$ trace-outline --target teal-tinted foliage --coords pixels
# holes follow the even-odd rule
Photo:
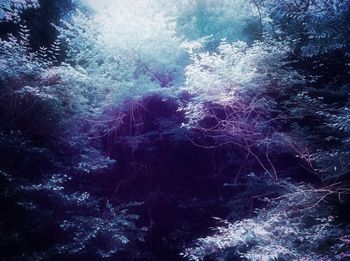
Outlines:
[[[1,240],[0,249],[5,260],[40,260],[55,259],[158,260],[144,249],[156,231],[153,211],[156,199],[174,201],[181,208],[221,204],[224,200],[225,210],[213,232],[192,235],[188,228],[197,225],[181,220],[170,236],[161,238],[178,258],[193,260],[234,260],[346,260],[350,255],[349,226],[345,209],[349,203],[350,141],[350,98],[349,94],[350,46],[350,2],[346,0],[205,0],[63,1],[54,5],[55,14],[45,14],[62,18],[44,25],[27,17],[42,17],[49,2],[44,0],[5,0],[0,3],[0,176],[1,184],[0,201],[4,206],[0,215]],[[187,177],[180,175],[179,190],[171,190],[177,177],[165,177],[174,169],[184,173],[208,171],[192,179],[193,192],[182,192]],[[196,186],[211,187],[200,182],[211,180],[222,184],[214,194],[222,196],[207,201]],[[182,152],[200,162],[204,169],[188,170],[179,168],[182,159],[187,167],[194,163],[182,156]],[[39,46],[34,33],[40,27],[46,28],[48,35],[45,44]],[[205,170],[207,159],[197,159],[211,152],[212,171]],[[235,192],[227,197],[226,188],[236,188]],[[177,203],[183,199],[181,193],[189,195],[190,200]],[[164,195],[163,185],[174,194]],[[213,210],[197,208],[208,214]],[[180,159],[170,159],[176,154]]]

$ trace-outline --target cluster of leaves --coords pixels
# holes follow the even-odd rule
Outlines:
[[[340,227],[334,221],[335,217],[331,216],[331,210],[324,204],[324,200],[333,196],[340,197],[349,193],[348,189],[337,184],[317,189],[305,184],[295,184],[285,181],[279,183],[267,182],[260,178],[258,182],[265,182],[267,192],[273,190],[275,195],[281,192],[281,196],[274,198],[263,196],[269,194],[263,194],[259,197],[267,203],[267,207],[257,210],[257,214],[253,217],[239,220],[235,222],[222,221],[222,225],[215,228],[215,234],[207,237],[198,239],[196,246],[186,249],[183,255],[191,260],[203,260],[206,256],[228,258],[238,256],[246,260],[315,260],[342,260],[350,254],[348,247],[343,248],[349,232],[349,227]],[[343,243],[342,249],[336,247]]]
[[[98,142],[91,142],[88,137],[88,133],[82,131],[87,118],[96,114],[93,107],[95,92],[87,86],[87,72],[67,63],[59,63],[62,46],[59,39],[39,48],[32,47],[30,30],[21,18],[21,10],[28,8],[40,8],[35,1],[2,1],[0,7],[7,12],[11,6],[18,18],[8,21],[17,24],[19,31],[15,34],[9,34],[0,41],[1,115],[0,119],[1,175],[1,191],[0,199],[4,207],[0,216],[1,224],[1,250],[3,258],[14,259],[32,258],[36,260],[64,258],[81,258],[88,256],[98,258],[114,258],[126,249],[133,241],[142,240],[144,229],[135,233],[137,216],[128,213],[128,208],[140,206],[137,202],[121,206],[108,201],[108,195],[97,195],[100,189],[93,186],[93,176],[87,177],[85,181],[81,177],[78,187],[74,185],[79,176],[88,173],[96,174],[114,165],[115,161],[103,155]]]
[[[191,126],[198,129],[205,135],[220,141],[219,145],[232,144],[243,148],[260,163],[267,174],[279,173],[273,164],[278,148],[275,144],[285,146],[291,149],[288,153],[296,155],[305,163],[301,164],[310,174],[318,177],[324,187],[301,184],[287,183],[288,191],[281,191],[271,187],[267,190],[281,193],[277,201],[272,202],[267,209],[259,210],[254,218],[242,219],[234,213],[235,222],[229,221],[213,235],[199,240],[197,247],[188,248],[183,255],[189,259],[200,260],[208,256],[218,259],[224,257],[229,259],[237,256],[249,260],[271,260],[275,259],[290,260],[341,260],[349,256],[349,246],[345,243],[348,233],[348,228],[344,229],[327,216],[332,216],[333,210],[323,211],[327,205],[320,206],[324,199],[332,194],[348,193],[346,186],[339,188],[333,188],[332,182],[349,180],[349,142],[348,122],[349,114],[348,80],[349,76],[348,41],[349,31],[344,26],[348,20],[349,8],[349,1],[253,1],[259,11],[263,40],[250,46],[240,43],[232,45],[225,42],[221,45],[230,47],[223,50],[235,50],[231,53],[220,50],[216,53],[195,52],[195,48],[202,48],[198,43],[191,46],[193,64],[187,66],[187,80],[185,89],[194,97],[183,107],[189,120],[186,126]],[[265,150],[253,150],[252,144],[260,144],[265,142]],[[256,191],[264,191],[264,181],[254,187]],[[259,107],[249,104],[254,98],[260,100]],[[210,149],[211,145],[199,144]],[[264,128],[268,130],[269,135],[264,134]],[[266,46],[258,50],[257,46]],[[271,193],[266,193],[267,197],[271,197]],[[335,203],[328,203],[329,208]],[[308,240],[301,242],[301,237]],[[342,244],[341,250],[336,248]],[[269,146],[275,149],[269,150]]]
[[[37,0],[10,0],[8,1],[2,1],[0,4],[0,21],[12,22],[17,23],[21,21],[21,14],[24,10],[34,8],[39,8],[39,1]]]
[[[210,137],[217,141],[216,147],[228,144],[233,144],[246,151],[247,157],[252,156],[271,177],[277,178],[277,173],[268,156],[271,143],[280,143],[277,137],[278,130],[276,124],[277,120],[284,117],[283,112],[276,110],[276,96],[280,95],[289,87],[304,83],[304,77],[288,65],[287,58],[291,51],[286,42],[267,41],[263,42],[255,42],[251,46],[241,41],[230,44],[223,41],[218,48],[218,53],[198,52],[189,46],[192,63],[186,67],[186,84],[183,89],[191,95],[192,99],[180,109],[184,111],[188,121],[184,126],[201,131],[206,137]]]
[[[228,106],[238,100],[250,103],[254,98],[248,98],[253,94],[260,96],[268,91],[272,92],[278,88],[280,92],[287,86],[303,82],[303,77],[294,70],[287,70],[285,61],[290,51],[286,43],[280,43],[256,42],[251,46],[244,42],[239,41],[231,44],[223,41],[218,48],[218,53],[199,52],[190,47],[191,63],[186,68],[186,84],[183,89],[194,96],[190,104],[183,108],[187,113],[189,120],[191,126],[205,117],[205,104],[211,103],[223,106]],[[256,101],[258,104],[263,102]]]
[[[256,8],[253,2],[240,0],[232,1],[221,1],[219,5],[217,1],[209,0],[197,0],[193,1],[178,1],[170,10],[176,10],[177,22],[177,27],[180,34],[184,36],[185,40],[196,41],[204,37],[208,39],[205,43],[207,50],[214,51],[216,47],[220,44],[221,40],[225,38],[230,42],[240,40],[250,42],[260,37],[260,29],[259,16]]]
[[[58,174],[46,175],[35,184],[30,180],[13,176],[2,171],[1,179],[6,182],[6,189],[1,193],[2,199],[9,203],[16,198],[15,206],[17,213],[17,218],[23,217],[20,226],[27,226],[30,233],[23,230],[17,231],[15,226],[18,221],[13,220],[11,225],[3,221],[2,229],[6,236],[2,237],[1,248],[12,248],[15,241],[16,245],[15,254],[4,250],[3,255],[32,257],[39,260],[56,257],[80,257],[87,255],[106,258],[114,256],[125,250],[129,241],[128,237],[135,228],[134,221],[138,219],[137,215],[128,214],[128,208],[140,205],[136,202],[123,206],[115,207],[108,201],[92,196],[88,192],[70,191],[66,184],[72,178],[64,174]],[[49,232],[56,236],[46,239],[45,245],[33,242],[28,250],[26,244],[34,237],[43,241]],[[136,236],[142,241],[142,230]],[[35,215],[36,219],[28,218]]]
[[[141,98],[150,93],[157,91],[162,87],[169,87],[175,82],[179,82],[182,76],[181,66],[181,58],[185,52],[179,45],[172,19],[157,10],[151,2],[147,4],[143,1],[135,1],[131,4],[125,1],[119,1],[107,6],[110,13],[106,14],[106,9],[98,10],[93,14],[88,14],[77,11],[69,21],[63,21],[62,27],[57,27],[60,39],[67,45],[68,55],[68,62],[78,71],[84,74],[85,78],[80,77],[83,81],[80,85],[76,84],[76,88],[87,89],[98,102],[95,107],[100,109],[111,105],[115,106],[120,105],[127,99],[136,100]],[[95,106],[90,106],[92,110]]]
[[[284,129],[291,132],[288,135],[299,142],[298,154],[307,161],[307,168],[325,182],[340,179],[347,180],[349,169],[347,162],[349,147],[349,134],[348,130],[349,104],[348,86],[349,76],[349,30],[343,26],[349,19],[349,1],[286,1],[282,2],[268,1],[260,1],[266,16],[270,17],[270,25],[275,28],[276,37],[291,38],[295,39],[293,50],[294,65],[307,80],[305,84],[295,87],[288,87],[286,92],[294,95],[282,97],[280,101],[286,111],[289,127]]]
[[[19,26],[19,32],[17,37],[11,34],[7,35],[7,39],[1,39],[0,46],[1,58],[1,74],[2,80],[6,80],[6,78],[14,78],[19,73],[30,75],[37,75],[50,65],[56,58],[57,52],[56,50],[58,43],[56,43],[52,46],[48,48],[42,47],[41,52],[33,52],[30,48],[30,35],[29,30],[26,25],[22,23]],[[45,56],[50,55],[47,60]]]
[[[333,182],[340,179],[344,180],[348,180],[349,168],[348,160],[349,156],[349,132],[348,127],[349,109],[349,96],[343,94],[347,86],[345,85],[336,90],[319,90],[311,88],[296,95],[291,99],[285,102],[285,106],[295,106],[295,109],[289,111],[289,115],[292,120],[290,135],[301,144],[303,148],[296,148],[300,157],[307,162],[306,166],[309,171],[320,178],[324,182]],[[307,125],[305,121],[309,121],[313,124]],[[323,142],[316,142],[321,139]],[[299,103],[299,107],[294,105]],[[334,96],[337,101],[333,100]]]
[[[341,0],[330,0],[314,1],[310,0],[302,1],[287,0],[289,1],[262,0],[257,2],[261,7],[263,16],[269,18],[264,25],[268,31],[278,37],[286,38],[291,37],[300,42],[299,48],[303,57],[313,57],[337,50],[342,50],[348,57],[349,53],[349,28],[343,23],[349,19],[349,2]]]

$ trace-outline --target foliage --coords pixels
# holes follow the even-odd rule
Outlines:
[[[344,252],[339,252],[336,248],[336,244],[340,244],[344,240],[343,236],[350,232],[348,227],[344,232],[342,227],[337,227],[334,222],[334,218],[323,204],[324,200],[332,195],[339,196],[349,193],[348,189],[335,184],[330,186],[317,189],[305,184],[294,185],[288,182],[282,182],[281,184],[272,184],[284,194],[276,198],[265,198],[269,203],[270,207],[257,210],[256,217],[239,220],[233,223],[227,221],[223,221],[223,225],[215,229],[214,235],[198,239],[196,246],[186,249],[183,255],[191,260],[202,260],[207,256],[222,256],[229,259],[235,256],[239,256],[245,260],[274,260],[278,259],[287,260],[327,260],[331,256],[338,260],[343,260],[341,259],[350,253],[348,248]]]
[[[250,46],[243,42],[236,42],[232,44],[223,41],[218,48],[218,53],[198,53],[190,49],[192,61],[186,68],[186,84],[184,88],[192,97],[189,103],[179,109],[184,111],[188,121],[184,126],[200,130],[206,137],[210,137],[218,141],[217,146],[232,144],[246,151],[247,157],[252,156],[271,177],[277,179],[277,172],[269,157],[269,151],[272,144],[280,146],[282,142],[278,135],[277,119],[284,118],[283,111],[276,111],[275,97],[281,95],[287,87],[294,86],[304,83],[304,77],[295,70],[289,67],[287,60],[290,50],[285,42],[268,41],[264,42],[256,42]]]
[[[22,225],[28,226],[32,235],[28,235],[23,231],[17,231],[6,228],[8,220],[3,223],[3,228],[8,234],[2,238],[2,248],[12,244],[13,239],[18,245],[15,253],[3,252],[4,256],[10,254],[31,256],[36,259],[43,259],[61,256],[84,256],[87,252],[104,258],[114,256],[120,252],[125,250],[131,231],[135,230],[134,220],[139,217],[127,213],[127,208],[140,205],[136,202],[125,206],[115,207],[110,203],[94,197],[87,192],[68,191],[66,183],[72,178],[64,174],[54,174],[39,180],[37,184],[33,184],[29,180],[23,179],[19,179],[2,171],[2,177],[7,183],[7,189],[1,193],[1,196],[6,198],[7,201],[16,200],[16,204],[17,212],[25,217],[32,215],[39,220],[25,220]],[[34,235],[39,238],[44,238],[46,233],[50,230],[57,236],[46,241],[53,246],[48,245],[49,249],[43,249],[40,245],[33,249],[29,253],[23,252],[22,245]],[[93,243],[98,239],[101,243],[97,245]],[[142,233],[140,232],[139,236],[142,241]]]
[[[21,17],[20,16],[23,11],[23,10],[28,9],[35,8],[39,8],[39,1],[37,0],[19,0],[21,1],[15,0],[5,0],[7,1],[2,1],[0,4],[0,21],[14,22],[17,23],[21,21]]]
[[[250,102],[249,97],[252,93],[260,94],[277,89],[281,91],[287,86],[303,82],[303,78],[295,71],[285,68],[287,64],[284,60],[288,57],[289,49],[286,43],[270,43],[257,42],[249,47],[246,43],[238,41],[232,44],[223,41],[218,48],[218,53],[213,54],[197,52],[190,48],[192,63],[186,67],[186,84],[184,89],[194,96],[194,98],[189,107],[183,109],[188,110],[187,115],[195,119],[190,119],[191,124],[197,122],[205,117],[205,112],[199,109],[209,102],[224,106],[228,106],[236,101],[241,99],[248,103]],[[256,101],[258,104],[263,102]],[[193,111],[199,113],[190,113]]]
[[[1,105],[1,184],[2,190],[0,199],[4,206],[1,216],[1,247],[2,257],[11,259],[16,258],[49,259],[91,256],[108,258],[118,256],[132,241],[142,240],[143,230],[138,231],[135,235],[137,215],[129,214],[127,208],[140,206],[137,202],[125,206],[109,202],[107,196],[96,195],[100,189],[92,186],[92,177],[88,178],[77,187],[73,185],[77,177],[84,173],[100,173],[116,162],[102,154],[99,143],[90,141],[86,132],[82,132],[85,123],[83,119],[91,114],[94,93],[84,88],[86,74],[65,63],[58,62],[62,46],[59,39],[36,50],[31,43],[31,35],[27,25],[19,18],[12,21],[18,23],[19,31],[15,34],[10,34],[1,39],[0,45]],[[16,10],[16,15],[20,15],[20,10],[31,7],[28,1],[15,1],[19,6],[8,4]],[[96,241],[100,242],[97,246]]]
[[[305,149],[299,155],[307,161],[307,167],[310,172],[318,176],[323,182],[333,182],[339,179],[346,179],[349,172],[349,166],[346,159],[349,157],[349,138],[348,123],[348,96],[343,94],[346,86],[342,86],[339,90],[321,91],[310,88],[306,91],[300,93],[285,103],[288,106],[294,106],[295,109],[288,112],[291,118],[294,122],[292,126],[290,135],[301,142],[298,143],[303,145]],[[334,96],[344,100],[343,104],[327,101],[326,98]],[[305,120],[314,122],[313,125],[305,126]],[[314,141],[322,139],[321,143]]]
[[[303,1],[277,1],[263,0],[258,2],[261,5],[264,15],[270,18],[265,30],[269,31],[272,25],[272,31],[279,37],[292,37],[302,43],[299,45],[302,57],[312,57],[337,50],[341,50],[348,56],[349,48],[348,44],[349,30],[343,22],[349,20],[349,2],[341,0]]]
[[[178,1],[172,9],[176,9],[177,21],[177,27],[180,33],[184,36],[186,40],[192,41],[196,41],[204,37],[208,39],[205,44],[207,50],[212,51],[219,45],[222,39],[227,39],[230,43],[238,40],[250,42],[261,37],[260,32],[259,15],[253,3],[254,2],[237,0],[238,1],[220,1],[220,4],[213,0],[195,1],[188,1]]]
[[[69,61],[75,70],[83,73],[86,77],[80,79],[84,81],[80,88],[93,90],[93,96],[99,100],[98,108],[103,108],[103,106],[112,104],[116,106],[126,99],[137,99],[150,92],[155,91],[161,87],[169,87],[173,81],[181,79],[180,60],[184,53],[178,45],[179,40],[176,36],[171,19],[161,13],[155,14],[156,10],[152,5],[148,5],[143,1],[136,1],[132,4],[121,1],[117,4],[109,7],[111,14],[99,13],[88,15],[78,12],[74,14],[70,22],[64,21],[62,27],[57,27],[60,33],[60,38],[67,44]],[[114,15],[112,20],[112,12],[117,12],[118,16]]]
[[[348,3],[344,1],[307,1],[303,2],[293,1],[255,1],[256,5],[261,11],[261,24],[264,31],[264,44],[269,48],[273,48],[279,42],[285,51],[281,57],[275,49],[270,49],[268,53],[274,60],[267,58],[262,50],[257,51],[256,55],[263,65],[263,70],[259,68],[250,74],[243,70],[236,72],[237,64],[227,63],[232,55],[220,52],[216,54],[194,52],[194,65],[187,66],[193,71],[187,70],[187,90],[194,97],[184,108],[189,121],[185,126],[191,126],[197,128],[207,136],[220,140],[219,145],[233,144],[242,147],[259,160],[265,171],[270,174],[268,166],[276,173],[276,169],[269,159],[274,157],[274,150],[253,151],[250,143],[241,143],[240,138],[258,145],[262,141],[273,141],[270,147],[280,144],[290,147],[297,156],[304,161],[303,166],[312,174],[316,175],[324,185],[340,180],[348,180],[348,135],[347,128],[348,108],[347,81],[348,77],[347,58],[347,29],[343,27],[348,19]],[[324,213],[316,206],[329,194],[342,194],[338,191],[330,192],[327,186],[323,189],[295,187],[291,182],[288,186],[299,192],[279,192],[290,199],[271,204],[269,210],[260,210],[256,217],[226,223],[227,227],[220,227],[215,235],[200,239],[196,247],[188,248],[183,255],[190,259],[201,260],[206,256],[231,258],[236,255],[249,260],[304,260],[336,258],[340,260],[346,257],[348,249],[343,252],[332,252],[347,234],[342,228],[329,224],[326,216],[333,212]],[[265,107],[244,106],[242,101],[249,103],[251,97],[259,97]],[[298,243],[298,236],[310,239],[310,245]],[[325,221],[323,223],[309,223],[307,216]],[[261,125],[267,127],[271,136],[264,137]],[[325,252],[320,251],[320,246],[332,242]],[[247,75],[251,81],[241,83],[243,91],[239,89],[240,83],[236,79],[244,81]],[[261,191],[262,184],[257,184],[254,191]],[[242,61],[252,58],[245,52]],[[341,70],[333,71],[330,66],[336,66]],[[259,75],[260,69],[265,78],[254,77]],[[270,67],[275,74],[272,78],[269,71]],[[236,203],[240,205],[243,199],[239,198]],[[211,145],[199,144],[210,149]],[[236,55],[234,61],[241,61]],[[259,121],[253,119],[256,114]],[[262,154],[266,151],[266,160]],[[269,160],[270,165],[263,164]],[[250,47],[254,51],[255,44]],[[244,97],[237,102],[239,96]],[[254,128],[256,123],[260,128]],[[332,241],[332,236],[338,239]],[[333,28],[338,25],[339,30]],[[233,185],[237,182],[237,175]],[[337,58],[331,57],[333,53]],[[243,114],[245,108],[248,112]],[[274,103],[278,99],[279,104]],[[236,210],[234,205],[232,212]]]
[[[349,63],[348,28],[344,27],[349,18],[349,1],[286,1],[282,2],[268,1],[261,1],[260,3],[265,15],[271,18],[270,24],[274,29],[275,37],[289,38],[293,37],[296,41],[292,47],[295,59],[295,67],[299,67],[299,71],[307,80],[307,84],[301,85],[296,88],[292,86],[288,87],[286,91],[292,95],[281,97],[281,104],[285,109],[287,122],[290,126],[287,131],[292,138],[299,143],[295,151],[304,151],[298,155],[307,161],[306,168],[313,174],[317,176],[324,182],[333,182],[339,179],[347,179],[349,168],[347,162],[349,148],[348,141],[349,134],[346,127],[348,115],[349,99],[347,92],[349,75],[348,61]]]
[[[345,208],[348,194],[350,137],[349,80],[349,1],[335,0],[288,0],[284,1],[270,0],[235,1],[193,0],[170,1],[141,0],[129,1],[89,0],[76,2],[77,9],[66,13],[59,23],[38,25],[53,32],[43,46],[37,46],[37,20],[31,21],[22,17],[46,11],[36,0],[7,1],[0,2],[0,25],[13,33],[0,33],[0,175],[1,185],[0,202],[5,204],[0,216],[2,256],[9,259],[90,259],[153,260],[157,258],[146,251],[168,243],[168,253],[178,253],[180,246],[187,245],[182,257],[194,260],[240,258],[250,260],[339,260],[349,257],[349,221],[336,217],[337,209]],[[217,211],[221,222],[211,235],[199,239],[195,245],[190,245],[195,234],[203,233],[204,217]],[[155,212],[164,205],[172,211],[174,205],[180,205],[190,213],[176,215],[162,229],[162,215]],[[208,208],[225,204],[225,211]],[[170,243],[174,234],[180,243]],[[199,220],[193,213],[201,213]],[[158,230],[172,230],[168,234]]]

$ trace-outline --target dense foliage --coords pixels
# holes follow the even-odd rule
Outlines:
[[[143,0],[93,1],[5,0],[0,3],[0,201],[3,207],[0,216],[0,255],[3,260],[285,260],[345,260],[350,257],[349,197],[350,147],[350,45],[350,2],[346,0],[250,0],[190,0],[168,1]]]

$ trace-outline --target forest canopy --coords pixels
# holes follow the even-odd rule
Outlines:
[[[148,261],[213,260],[249,260],[253,261],[286,260],[350,260],[350,175],[350,0],[344,0],[80,0],[1,0],[0,8],[0,200],[2,207],[0,214],[0,260],[144,260]]]

